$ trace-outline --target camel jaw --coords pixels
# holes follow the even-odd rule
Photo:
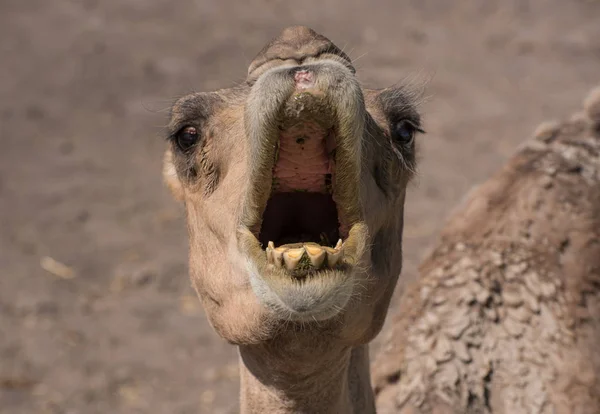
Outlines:
[[[250,283],[255,294],[262,303],[283,319],[306,322],[327,320],[342,312],[353,295],[357,284],[359,271],[362,271],[360,264],[366,250],[368,233],[366,223],[353,224],[345,241],[338,243],[337,249],[310,243],[296,244],[277,247],[269,246],[265,249],[249,229],[241,227],[238,232],[238,248],[245,258],[247,271],[250,277]]]

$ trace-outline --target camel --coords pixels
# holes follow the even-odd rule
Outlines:
[[[382,352],[374,363],[374,394],[371,387],[368,344],[381,330],[402,265],[402,227],[406,187],[415,169],[415,139],[422,130],[415,95],[402,86],[373,91],[359,86],[350,58],[332,42],[306,27],[289,27],[263,49],[250,65],[246,82],[234,88],[185,96],[173,104],[163,174],[174,196],[185,203],[190,243],[190,277],[215,332],[239,348],[242,413],[375,413],[375,395],[380,413],[441,413],[600,412],[598,330],[600,270],[600,91],[590,96],[583,113],[566,122],[543,127],[498,174],[470,194],[464,206],[449,221],[436,248],[421,268],[421,277],[402,299]]]
[[[543,124],[496,175],[472,191],[463,204],[450,218],[432,252],[420,266],[420,279],[404,296],[385,336],[381,352],[373,363],[373,377],[379,413],[480,413],[509,414],[532,413],[568,413],[591,414],[600,412],[600,93],[600,87],[584,101],[584,110],[566,121]]]
[[[262,49],[250,65],[246,82],[233,88],[184,96],[173,105],[168,130],[169,149],[165,153],[163,175],[173,194],[185,204],[190,247],[189,256],[190,277],[212,327],[223,338],[239,348],[241,387],[240,404],[242,413],[375,413],[374,397],[370,381],[368,344],[381,330],[402,265],[402,230],[406,187],[415,169],[416,138],[422,130],[415,94],[402,85],[378,90],[363,88],[357,81],[351,59],[328,39],[306,27],[296,26],[287,28]]]

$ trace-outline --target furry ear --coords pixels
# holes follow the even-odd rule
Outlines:
[[[179,201],[184,201],[184,190],[180,181],[174,164],[173,163],[173,155],[171,149],[168,149],[165,154],[163,160],[163,179],[165,183],[170,190],[175,199]]]

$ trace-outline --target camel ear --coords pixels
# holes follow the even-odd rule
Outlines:
[[[173,155],[171,149],[168,149],[165,154],[163,161],[163,179],[169,189],[176,200],[180,201],[184,201],[184,190],[180,180],[179,179],[175,166],[173,162]]]

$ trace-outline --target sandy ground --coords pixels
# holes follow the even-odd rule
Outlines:
[[[500,0],[481,2],[429,0],[367,2],[314,0],[293,3],[276,0],[225,1],[111,0],[2,0],[0,10],[0,413],[228,413],[237,411],[236,350],[222,341],[210,329],[190,288],[186,272],[187,243],[182,211],[161,184],[160,169],[166,109],[174,98],[191,91],[228,87],[243,79],[248,63],[268,39],[290,24],[307,24],[329,37],[356,58],[361,80],[368,86],[381,87],[406,79],[427,83],[428,101],[422,105],[428,134],[421,138],[420,177],[409,191],[405,237],[406,265],[403,281],[415,276],[415,267],[451,209],[475,183],[489,176],[542,121],[572,113],[588,89],[600,83],[600,2],[595,0]],[[69,267],[62,270],[52,259]]]

